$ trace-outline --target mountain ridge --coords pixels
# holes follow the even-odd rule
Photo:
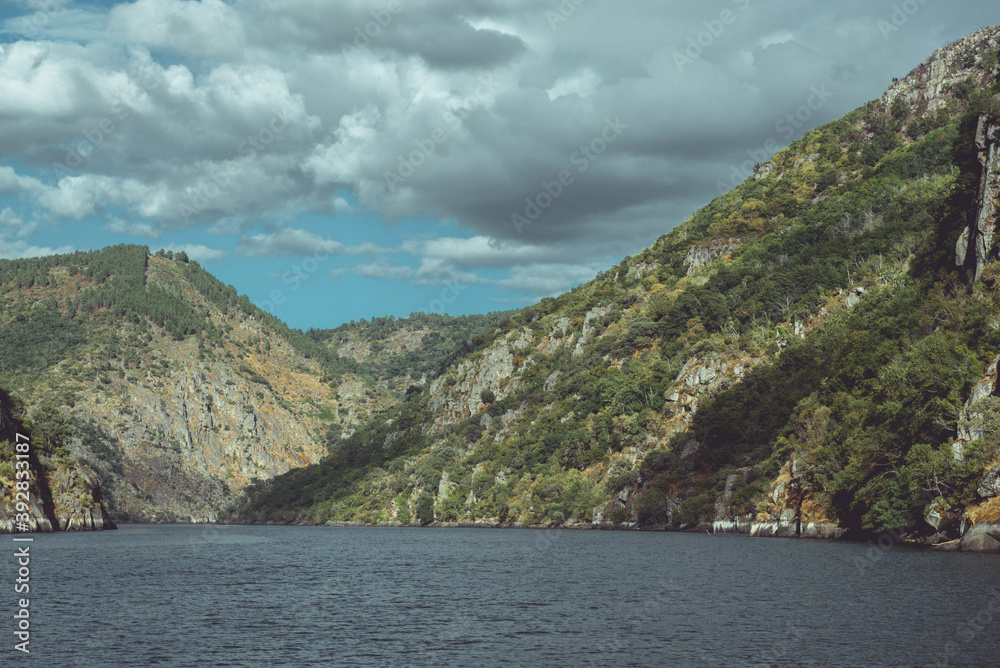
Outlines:
[[[387,409],[406,390],[388,384],[377,369],[338,354],[255,307],[182,254],[152,253],[144,246],[117,246],[98,251],[19,261],[0,261],[0,294],[5,306],[0,321],[0,383],[18,394],[44,420],[66,420],[71,425],[63,443],[69,456],[92,467],[104,484],[112,516],[120,520],[211,522],[248,482],[318,461],[327,451],[327,432],[333,425],[347,434],[378,411]],[[456,318],[471,337],[482,325]],[[425,362],[419,351],[410,357]]]
[[[457,320],[418,314],[302,333],[289,329],[185,258],[122,246],[86,256],[0,263],[5,339],[0,341],[0,378],[35,407],[85,422],[68,446],[77,460],[94,462],[115,512],[141,520],[661,528],[744,531],[767,536],[856,537],[892,532],[893,538],[926,545],[960,538],[963,550],[1000,551],[991,531],[1000,518],[1000,427],[995,368],[1000,346],[1000,269],[991,235],[996,216],[994,107],[1000,27],[990,27],[940,50],[881,97],[797,140],[652,245],[569,292],[515,312]],[[14,370],[6,358],[21,349]]]
[[[421,417],[408,416],[402,429],[372,424],[364,438],[343,440],[315,472],[296,471],[252,492],[236,518],[276,521],[444,522],[559,525],[624,524],[753,528],[761,535],[835,536],[896,529],[909,540],[927,542],[954,537],[961,524],[950,520],[978,506],[967,485],[997,463],[994,444],[977,439],[975,463],[959,462],[930,501],[928,484],[958,429],[957,415],[988,363],[995,337],[972,318],[971,311],[993,312],[991,266],[984,285],[951,259],[981,176],[975,167],[974,128],[995,92],[999,28],[992,26],[940,50],[882,97],[792,143],[732,192],[720,197],[645,250],[569,293],[523,310],[480,346],[454,361],[429,387]],[[942,377],[926,394],[892,383],[893,360],[905,379],[925,385],[930,367]],[[892,410],[913,410],[923,431],[908,430]],[[946,505],[949,522],[925,522]],[[839,426],[841,443],[828,442],[831,424]],[[955,364],[934,367],[935,355]]]

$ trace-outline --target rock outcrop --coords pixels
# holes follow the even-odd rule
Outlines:
[[[1000,465],[990,471],[984,478],[976,490],[976,493],[983,498],[992,498],[1000,496]]]
[[[993,98],[990,111],[979,118],[975,141],[981,168],[977,206],[971,224],[964,229],[956,248],[956,264],[974,268],[976,281],[980,280],[984,267],[989,260],[993,251],[993,241],[1000,205],[1000,94]]]
[[[700,401],[706,400],[739,380],[754,366],[763,360],[746,357],[737,359],[721,354],[708,354],[689,359],[665,394],[664,417],[667,423],[667,434],[672,435],[690,427]]]
[[[430,384],[431,401],[430,408],[440,415],[434,426],[435,430],[442,429],[446,424],[456,422],[477,414],[483,405],[482,396],[484,391],[491,391],[498,401],[514,388],[512,376],[517,365],[523,363],[523,357],[518,358],[516,351],[531,342],[531,336],[526,331],[512,337],[512,341],[492,345],[482,355],[462,360],[456,365],[454,373],[440,376]]]
[[[712,240],[694,245],[689,249],[684,259],[684,265],[687,270],[687,275],[691,277],[725,256],[730,254],[746,240],[737,238],[722,238]]]
[[[70,353],[49,360],[42,381],[16,386],[19,394],[33,412],[50,399],[69,433],[63,444],[70,452],[60,458],[88,462],[103,484],[108,509],[114,518],[158,522],[210,522],[250,484],[320,460],[327,452],[324,430],[338,417],[347,418],[340,427],[350,429],[349,414],[353,407],[363,420],[379,403],[359,389],[350,401],[340,402],[333,373],[293,333],[240,300],[209,276],[185,263],[148,254],[148,249],[128,247],[126,255],[114,256],[116,274],[144,285],[125,289],[114,278],[96,288],[83,265],[70,265],[72,257],[65,258],[28,286],[5,283],[0,289],[18,311],[29,312],[37,303],[51,303],[54,317],[69,319],[77,305],[101,289],[135,307],[130,316],[114,317],[98,308],[77,312],[69,326],[82,343]],[[186,313],[190,321],[184,333],[168,327],[168,320],[155,317],[157,299],[170,304],[169,312]],[[99,515],[83,513],[68,521],[68,527],[104,522]],[[89,255],[89,263],[109,262],[114,249]],[[338,374],[345,395],[351,394],[352,374]]]
[[[38,450],[32,441],[29,433],[11,414],[12,400],[6,392],[0,390],[0,503],[0,533],[14,533],[117,529],[104,505],[101,486],[92,470],[67,457],[51,456]],[[18,503],[24,503],[23,492],[16,485],[28,482],[26,510],[19,508]],[[14,465],[22,461],[28,464],[28,469]],[[16,454],[28,455],[26,460],[20,460]],[[18,443],[26,447],[23,452],[17,449]],[[29,476],[17,476],[27,471]]]
[[[146,521],[214,521],[217,512],[253,479],[267,479],[293,468],[318,461],[326,450],[315,432],[318,422],[296,414],[277,388],[247,379],[223,362],[177,359],[153,384],[142,379],[112,378],[105,396],[91,395],[76,409],[109,435],[112,450],[119,473],[109,473],[115,480],[115,508],[130,518]],[[313,376],[298,373],[301,389],[322,401],[330,390],[318,385]],[[70,445],[74,456],[94,461],[95,455],[79,440]]]
[[[957,435],[955,442],[951,446],[952,456],[955,461],[961,461],[964,457],[965,445],[969,442],[983,438],[985,434],[983,420],[983,401],[988,398],[997,394],[998,367],[1000,360],[998,356],[987,369],[986,373],[974,387],[959,416]]]
[[[821,539],[836,539],[841,537],[845,531],[836,523],[830,520],[826,515],[827,504],[819,500],[802,478],[802,471],[797,455],[793,455],[784,466],[772,486],[764,508],[757,516],[750,530],[751,536],[774,537],[795,537]]]
[[[1000,46],[1000,27],[993,26],[978,30],[956,42],[935,51],[931,58],[913,70],[903,79],[895,82],[883,95],[882,100],[888,109],[896,99],[903,99],[916,110],[934,112],[945,106],[952,97],[952,89],[970,76],[981,77],[983,59],[990,50]]]

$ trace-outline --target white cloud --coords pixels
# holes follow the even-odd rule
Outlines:
[[[599,271],[605,267],[597,265],[567,264],[548,264],[541,263],[512,268],[510,277],[496,281],[497,285],[508,289],[522,291],[541,296],[554,296],[564,292],[574,285],[593,279]]]
[[[40,226],[38,221],[26,222],[10,208],[6,207],[0,213],[0,240],[7,238],[12,231],[17,238],[26,238],[35,232]]]
[[[360,276],[393,280],[409,279],[414,273],[412,268],[404,265],[392,265],[381,259],[372,263],[357,265],[352,268],[353,272]]]
[[[375,127],[381,117],[378,110],[371,106],[341,117],[338,128],[332,133],[332,142],[323,146],[318,146],[314,152],[303,161],[303,168],[307,173],[312,174],[317,184],[322,185],[333,183],[352,183],[361,171],[368,147],[376,138],[378,133]]]
[[[583,98],[590,97],[596,93],[601,83],[600,77],[588,68],[571,75],[558,79],[555,83],[547,92],[550,100],[555,100],[561,97],[575,94]]]
[[[374,244],[349,245],[338,241],[322,237],[313,233],[300,229],[281,228],[273,232],[244,237],[238,241],[238,249],[246,256],[268,256],[291,255],[309,256],[316,255],[346,255],[351,256],[382,253],[386,251]]]
[[[66,245],[54,248],[50,247],[35,246],[25,241],[21,240],[11,242],[0,239],[0,259],[16,259],[36,257],[42,257],[51,255],[73,253],[75,250],[74,246]]]
[[[402,243],[401,250],[411,255],[430,261],[438,261],[465,267],[496,267],[553,258],[553,249],[540,246],[510,242],[502,242],[481,235],[469,238],[442,237],[438,239],[410,241]]]
[[[117,217],[111,217],[107,225],[108,229],[119,234],[156,239],[160,237],[160,231],[150,224],[140,222],[130,221]]]
[[[14,169],[8,166],[0,166],[0,194],[36,191],[44,189],[43,184],[36,179],[28,177],[19,176]]]
[[[183,54],[221,57],[238,55],[246,43],[242,18],[236,9],[219,0],[203,0],[196,2],[181,0],[138,0],[134,2],[117,5],[109,12],[108,19],[110,26],[124,35],[129,42],[157,49],[167,49]]]
[[[429,283],[459,277],[505,289],[546,293],[604,266],[609,255],[633,253],[715,196],[720,183],[773,133],[776,119],[807,101],[811,87],[828,83],[835,96],[812,120],[818,124],[877,96],[892,76],[900,76],[946,43],[971,31],[996,9],[985,0],[928,5],[908,21],[905,37],[886,41],[876,28],[886,9],[871,1],[754,3],[683,72],[673,57],[718,14],[700,2],[632,0],[627,11],[611,2],[585,2],[554,32],[544,18],[552,0],[408,0],[365,48],[340,52],[373,17],[371,0],[139,0],[106,4],[17,0],[23,15],[3,22],[9,40],[0,51],[0,147],[0,195],[18,195],[32,210],[16,208],[26,220],[58,224],[98,215],[112,232],[155,238],[165,230],[202,227],[238,239],[237,253],[247,256],[334,254],[380,258],[360,266],[398,280]],[[349,244],[297,228],[301,218],[359,212],[388,224],[411,218],[455,222],[470,238],[421,239],[391,249]],[[568,169],[573,179],[532,225],[519,231],[510,220]],[[629,128],[581,171],[573,156],[602,135],[607,119],[620,118]],[[387,187],[386,174],[413,160],[414,151],[424,153],[395,190]],[[79,147],[88,155],[65,175],[50,170]],[[29,23],[41,7],[45,25]],[[280,229],[261,228],[280,220]]]
[[[445,237],[436,239],[411,240],[394,249],[378,249],[382,256],[371,263],[333,270],[330,275],[337,276],[349,273],[367,277],[408,281],[416,285],[445,285],[457,282],[467,285],[490,285],[505,290],[521,291],[540,296],[548,296],[560,293],[581,282],[593,278],[603,266],[597,263],[580,264],[571,249],[557,255],[545,247],[494,241],[482,235],[470,238]],[[394,255],[406,255],[419,261],[417,268],[395,263],[389,257]],[[482,270],[506,272],[505,278],[495,278],[482,274]]]
[[[12,0],[17,4],[24,6],[28,8],[40,11],[50,11],[61,8],[71,3],[73,0]]]

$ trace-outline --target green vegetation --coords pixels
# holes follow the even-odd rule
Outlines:
[[[83,328],[70,317],[61,313],[54,300],[47,300],[38,307],[32,308],[23,303],[5,305],[0,316],[0,350],[5,351],[0,357],[0,376],[9,377],[15,374],[35,374],[40,373],[66,355],[85,340]]]
[[[955,246],[977,205],[980,168],[972,141],[980,114],[994,113],[996,51],[984,55],[982,76],[956,82],[946,103],[930,114],[920,102],[876,101],[809,133],[756,169],[754,177],[712,202],[648,248],[573,290],[519,311],[456,318],[421,313],[353,322],[332,330],[293,331],[181,254],[123,245],[97,252],[0,263],[0,381],[29,390],[32,426],[46,455],[65,458],[67,445],[78,445],[110,488],[123,479],[111,436],[91,423],[72,428],[63,417],[85,391],[156,382],[172,365],[168,349],[228,365],[233,374],[252,383],[251,393],[324,427],[327,456],[320,462],[250,486],[230,515],[237,520],[282,522],[489,521],[558,525],[585,521],[694,524],[713,520],[725,494],[741,518],[769,513],[770,489],[792,458],[814,513],[861,533],[916,526],[930,502],[955,515],[982,501],[975,490],[985,471],[1000,463],[1000,400],[988,399],[970,415],[964,404],[1000,350],[1000,263],[993,254],[976,283],[973,257],[955,267]],[[273,377],[262,357],[274,346],[295,352],[290,366],[297,375],[319,367],[318,379],[340,392],[331,398],[288,396],[299,381]],[[958,460],[950,449],[960,432],[976,434]],[[156,448],[176,457],[182,445],[161,433]],[[208,408],[222,404],[223,388],[199,397]],[[137,418],[132,406],[114,408],[131,425]]]
[[[9,304],[0,318],[0,350],[13,351],[0,357],[0,373],[19,371],[37,372],[65,357],[72,349],[88,339],[84,320],[89,318],[92,324],[114,327],[129,322],[144,333],[151,326],[159,327],[179,342],[194,335],[198,337],[202,352],[224,346],[227,336],[227,330],[211,318],[208,311],[195,307],[179,288],[168,282],[146,283],[150,254],[145,246],[119,245],[101,250],[26,260],[0,260],[0,295],[7,292]],[[239,295],[232,286],[225,286],[181,252],[175,258],[178,277],[193,287],[211,304],[220,309],[223,315],[234,314],[259,321],[290,343],[297,353],[320,364],[328,381],[336,383],[345,373],[362,371],[353,360],[345,359],[300,331],[289,328],[273,316],[252,305],[247,296]],[[13,298],[13,291],[48,287],[74,280],[82,286],[80,293],[62,300],[50,297],[44,301],[41,309]],[[120,344],[113,342],[108,347],[113,356]]]
[[[0,514],[7,519],[14,518],[14,498],[16,475],[24,472],[18,456],[25,452],[14,444],[30,443],[26,459],[30,472],[30,493],[44,516],[54,524],[58,524],[57,511],[66,509],[56,508],[56,499],[62,494],[61,504],[67,504],[71,510],[92,508],[96,502],[85,480],[85,474],[78,462],[69,456],[68,443],[74,435],[74,427],[58,409],[55,401],[44,402],[32,410],[30,420],[26,415],[27,409],[21,400],[0,386]],[[61,489],[53,474],[75,478],[75,483],[70,489]]]
[[[408,318],[380,317],[348,323],[331,330],[309,329],[305,335],[325,349],[334,349],[347,344],[361,345],[371,354],[368,360],[357,363],[352,370],[378,380],[390,382],[394,390],[402,390],[408,382],[426,377],[432,378],[438,375],[444,367],[458,356],[481,345],[491,331],[503,325],[512,312],[498,312],[487,314],[455,317],[435,314],[411,313]],[[394,338],[402,336],[410,341],[400,352],[392,352],[387,343]]]
[[[709,205],[648,249],[564,295],[512,313],[446,358],[435,402],[460,390],[460,370],[478,364],[484,351],[527,334],[531,342],[513,350],[512,391],[476,390],[471,399],[478,412],[449,419],[427,410],[429,395],[411,386],[404,403],[332,447],[329,461],[277,478],[251,494],[238,516],[257,519],[382,521],[411,498],[419,521],[475,518],[554,524],[589,520],[599,507],[606,521],[697,523],[714,519],[716,503],[734,472],[733,507],[743,515],[755,513],[788,456],[796,452],[817,502],[846,527],[870,532],[911,525],[935,495],[959,510],[974,499],[970,490],[1000,450],[994,441],[970,443],[968,458],[959,464],[948,456],[964,401],[1000,347],[997,281],[986,290],[973,285],[968,269],[953,267],[955,241],[974,202],[977,168],[969,137],[997,86],[958,85],[953,103],[931,115],[899,100],[887,108],[876,101],[803,137],[758,170],[758,175]],[[668,395],[685,387],[682,370],[738,364],[749,367],[739,383],[729,379],[700,400],[697,413],[675,428],[681,410]],[[687,264],[690,250],[720,244],[731,250],[720,261],[700,269]],[[368,325],[371,340],[387,341],[400,327],[390,319]],[[381,363],[377,373],[391,376],[424,366],[401,358],[397,367]],[[609,501],[621,493],[635,499],[630,513]],[[809,323],[807,335],[794,336],[795,323]],[[337,334],[310,332],[318,340],[333,342]],[[636,467],[628,453],[644,453]],[[859,303],[843,309],[846,294]],[[447,494],[436,492],[447,474]],[[395,426],[407,410],[407,428]]]

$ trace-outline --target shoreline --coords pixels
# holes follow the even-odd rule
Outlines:
[[[925,540],[908,540],[893,532],[879,534],[848,532],[838,527],[836,531],[796,531],[790,526],[776,530],[767,523],[740,524],[737,528],[730,523],[702,523],[695,525],[675,525],[663,524],[640,526],[635,523],[614,524],[607,523],[532,524],[520,522],[497,522],[478,520],[474,521],[420,523],[416,521],[406,524],[396,521],[369,523],[357,521],[299,522],[256,522],[234,521],[194,522],[170,521],[119,521],[114,528],[133,526],[200,526],[205,527],[228,526],[255,526],[268,527],[302,526],[342,528],[466,529],[500,530],[505,529],[589,531],[624,531],[674,533],[705,533],[711,535],[734,535],[752,538],[778,538],[825,542],[863,543],[879,549],[895,546],[943,552],[959,552],[1000,555],[1000,523],[985,523],[969,528],[962,537],[936,543]],[[88,529],[51,531],[33,531],[28,533],[82,533]]]
[[[943,552],[962,552],[982,554],[1000,554],[1000,524],[987,523],[973,526],[961,537],[935,543],[927,540],[910,540],[903,538],[897,532],[872,533],[848,532],[838,527],[836,532],[824,531],[801,531],[797,533],[789,527],[776,531],[767,523],[741,524],[737,527],[720,527],[718,523],[702,523],[695,525],[675,525],[663,524],[640,526],[635,523],[614,524],[610,523],[534,524],[519,522],[497,522],[478,520],[474,521],[420,523],[416,521],[406,524],[396,521],[369,523],[357,521],[299,522],[255,522],[233,521],[199,522],[123,522],[122,524],[142,525],[211,526],[300,526],[346,528],[462,529],[484,529],[489,530],[512,529],[588,531],[627,531],[673,533],[706,533],[710,535],[738,535],[750,538],[778,538],[825,542],[837,542],[867,544],[879,549],[892,546],[907,547]],[[982,542],[983,537],[998,536],[993,540],[997,545]]]

